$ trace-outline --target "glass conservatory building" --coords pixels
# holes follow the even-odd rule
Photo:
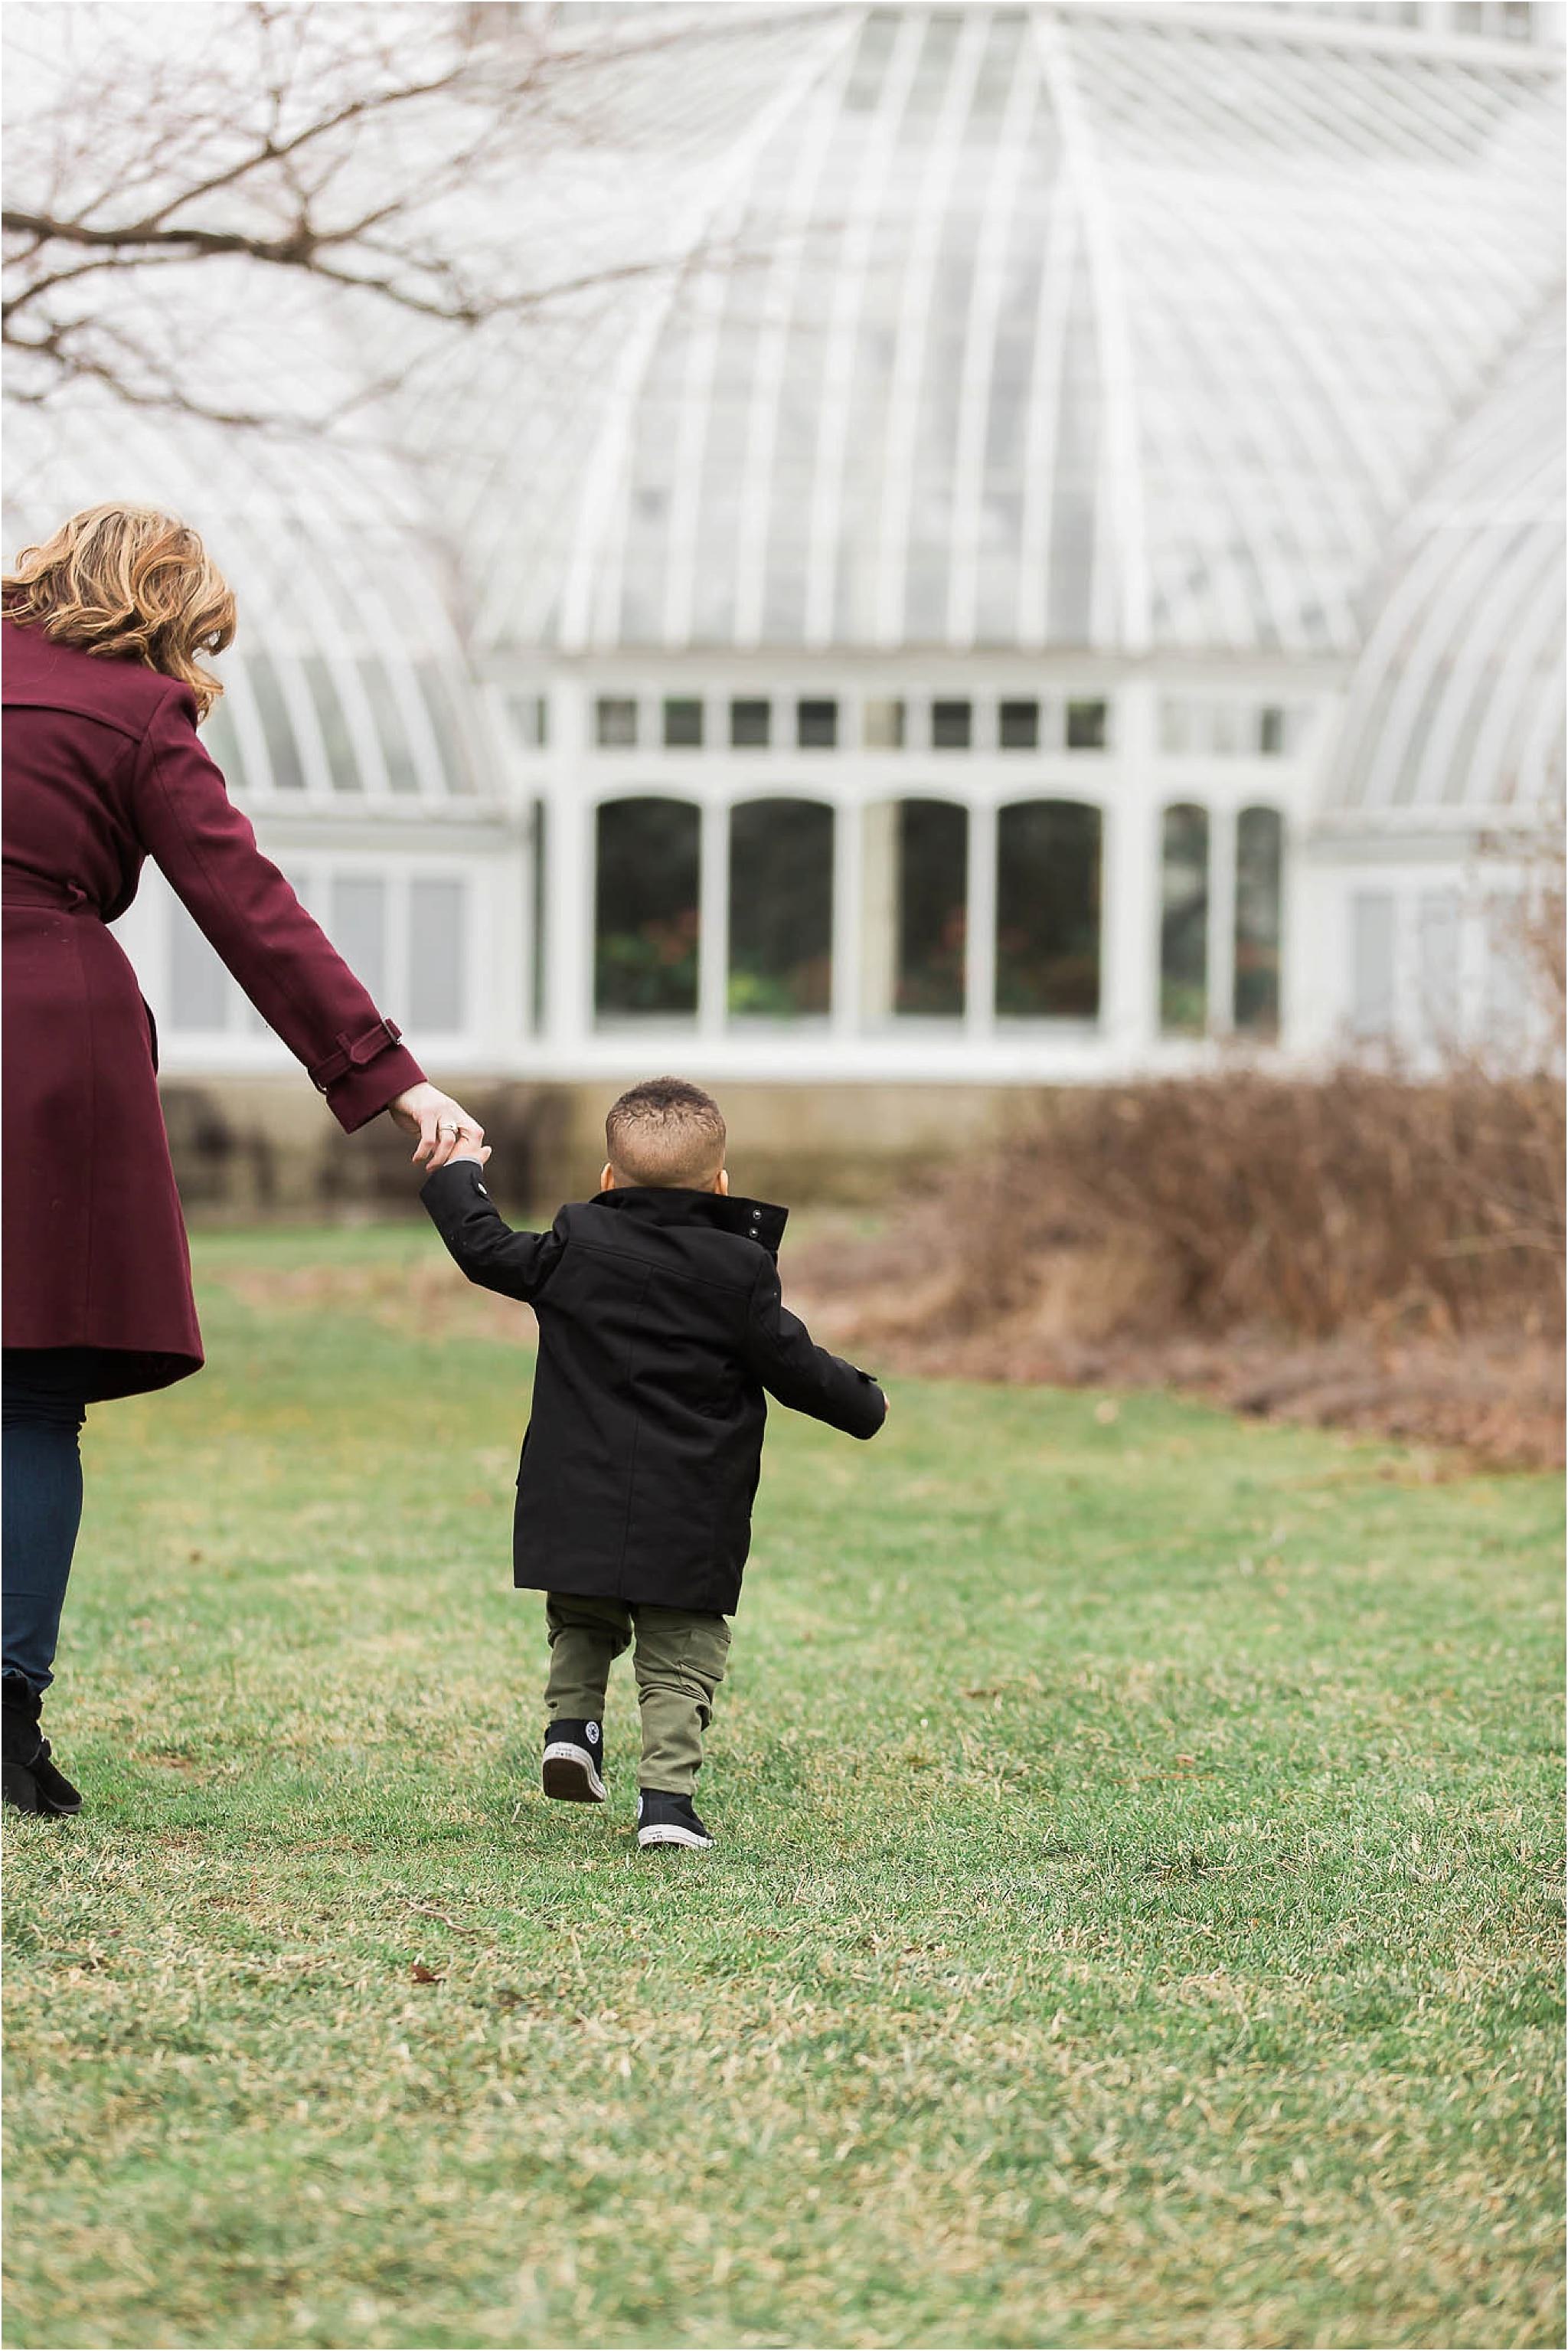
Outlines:
[[[264,840],[431,1066],[444,1074],[593,1080],[671,1062],[713,1079],[1011,1083],[1202,1067],[1232,1040],[1304,1060],[1357,1036],[1511,1045],[1523,1018],[1517,916],[1563,776],[1562,10],[1503,5],[1322,8],[1292,6],[867,6],[769,20],[766,88],[706,97],[702,169],[682,183],[687,271],[634,283],[559,370],[485,361],[406,422],[392,456],[206,435],[71,404],[27,415],[13,436],[14,539],[92,496],[161,496],[202,526],[241,596],[242,629],[208,740]],[[260,1074],[281,1059],[175,903],[151,885],[123,926],[177,1072]]]

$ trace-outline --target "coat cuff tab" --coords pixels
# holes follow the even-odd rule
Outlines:
[[[401,1031],[393,1020],[383,1018],[356,1038],[350,1039],[346,1031],[338,1035],[335,1050],[319,1062],[308,1068],[308,1075],[319,1091],[326,1093],[332,1083],[353,1070],[366,1065],[401,1040]]]

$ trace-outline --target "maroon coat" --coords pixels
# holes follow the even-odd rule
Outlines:
[[[196,736],[194,701],[187,687],[141,665],[54,644],[38,630],[4,622],[4,1042],[6,1115],[4,1169],[5,1347],[103,1349],[89,1395],[117,1395],[162,1386],[202,1366],[185,1236],[157,1089],[155,1032],[130,963],[106,926],[132,903],[144,858],[152,856],[256,1008],[304,1064],[346,1130],[362,1125],[423,1073],[256,841]]]

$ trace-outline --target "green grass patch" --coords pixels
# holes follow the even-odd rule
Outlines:
[[[620,1667],[606,1727],[613,1802],[601,1813],[547,1805],[536,1789],[543,1604],[509,1589],[509,1506],[530,1358],[516,1345],[386,1311],[436,1245],[410,1232],[204,1238],[209,1373],[169,1395],[102,1407],[89,1423],[89,1503],[51,1726],[89,1807],[75,1825],[8,1824],[8,2342],[17,2346],[1560,2345],[1559,1501],[1551,1481],[1434,1475],[1432,1459],[1144,1397],[901,1382],[887,1431],[869,1448],[774,1415],[752,1558],[701,1799],[723,1843],[710,1856],[637,1854],[631,1677]],[[347,1256],[386,1293],[313,1301],[307,1272]]]

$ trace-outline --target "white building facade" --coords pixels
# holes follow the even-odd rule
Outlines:
[[[1382,1036],[1417,1058],[1460,1040],[1512,1050],[1526,1021],[1519,923],[1563,788],[1563,707],[1561,8],[1231,6],[879,6],[800,13],[765,99],[716,123],[700,198],[680,227],[693,266],[631,292],[565,400],[482,371],[406,435],[423,455],[278,452],[127,420],[107,452],[90,411],[25,421],[14,537],[99,495],[159,496],[204,528],[241,596],[242,629],[208,740],[267,844],[434,1070],[571,1081],[670,1063],[717,1080],[1043,1083],[1204,1067],[1236,1043],[1296,1062]],[[177,1075],[257,1075],[281,1058],[167,893],[151,883],[123,926]]]

